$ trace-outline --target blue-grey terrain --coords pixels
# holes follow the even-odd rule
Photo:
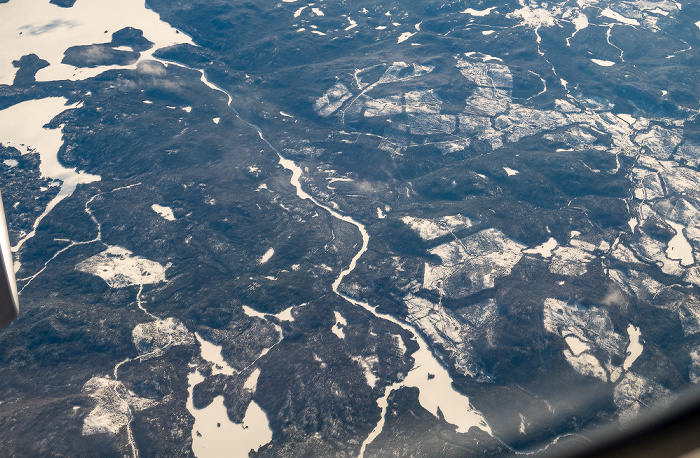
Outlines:
[[[0,454],[8,456],[499,456],[549,453],[588,443],[597,426],[622,431],[646,412],[661,411],[700,379],[700,5],[692,0],[469,0],[455,1],[263,0],[0,0],[0,187],[8,221],[20,298],[20,317],[0,334]]]

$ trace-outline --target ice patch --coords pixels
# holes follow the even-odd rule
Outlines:
[[[243,388],[248,390],[252,392],[255,392],[257,386],[257,382],[260,374],[260,369],[256,368],[246,380],[243,386]]]
[[[293,311],[294,306],[292,306],[275,315],[279,320],[283,321],[287,321],[291,322],[295,320],[292,314],[292,309]]]
[[[377,84],[384,84],[402,81],[406,81],[420,77],[430,73],[434,70],[435,66],[426,66],[414,63],[410,65],[401,61],[391,63],[393,64],[389,67],[378,81]],[[432,93],[434,91],[423,91]]]
[[[585,342],[574,336],[570,335],[565,337],[565,341],[574,356],[578,356],[582,353],[589,350],[590,346]]]
[[[641,332],[639,328],[629,324],[627,330],[628,335],[630,340],[627,350],[627,356],[623,364],[623,370],[629,370],[632,365],[636,360],[642,353],[643,349],[640,338],[641,338]]]
[[[605,60],[595,59],[592,58],[591,61],[596,64],[603,67],[609,67],[615,65],[615,62]]]
[[[340,339],[345,339],[344,328],[348,325],[346,320],[339,312],[335,311],[334,312],[336,322],[334,324],[332,328],[332,332]]]
[[[305,8],[306,10],[307,6],[302,6],[304,7],[301,7],[294,12],[294,18],[298,18],[304,10]]]
[[[686,226],[667,220],[667,223],[675,229],[676,234],[668,243],[668,247],[666,251],[666,256],[672,260],[679,260],[682,266],[689,266],[694,264],[693,250],[691,245],[682,233]]]
[[[401,43],[407,40],[416,34],[416,32],[403,32],[399,37],[397,41],[397,43]]]
[[[212,375],[223,374],[231,376],[236,372],[224,359],[221,352],[223,347],[214,344],[205,340],[197,333],[195,333],[195,337],[200,344],[201,350],[201,355],[203,359],[212,364]]]
[[[166,268],[157,262],[133,255],[132,251],[116,246],[109,246],[106,250],[87,259],[76,265],[77,270],[98,276],[104,280],[110,288],[122,288],[134,285],[154,284],[166,281],[165,272]]]
[[[609,7],[601,12],[600,16],[609,18],[621,23],[634,26],[639,26],[640,24],[636,19],[628,18],[612,10]]]
[[[570,46],[570,41],[579,31],[584,29],[589,26],[589,22],[587,16],[583,12],[579,11],[577,17],[570,21],[575,25],[575,30],[571,36],[566,39],[567,46]]]
[[[632,124],[633,126],[636,121],[636,117],[635,119],[632,115],[621,113],[622,114],[617,114],[618,117],[622,119],[626,122],[631,126]]]
[[[170,207],[162,206],[157,204],[153,204],[151,207],[155,213],[156,212],[159,215],[165,219],[169,221],[175,221],[176,219],[174,216],[172,209]]]
[[[558,242],[552,237],[550,237],[549,240],[538,246],[534,248],[528,249],[523,251],[523,253],[530,254],[539,254],[545,258],[548,258],[552,256],[552,251],[558,246]]]
[[[482,17],[490,15],[492,11],[496,9],[496,7],[490,7],[483,10],[478,10],[470,8],[464,9],[466,10],[461,11],[462,14],[468,14],[472,16]]]
[[[274,248],[269,248],[261,257],[259,261],[259,264],[264,264],[269,261],[274,254]]]

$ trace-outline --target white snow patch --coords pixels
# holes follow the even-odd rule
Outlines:
[[[511,18],[521,18],[521,25],[526,25],[535,29],[542,27],[551,27],[556,24],[556,20],[551,11],[544,8],[532,8],[528,6],[523,6],[523,7],[510,13],[508,13],[506,17]],[[540,40],[538,34],[538,44]]]
[[[682,266],[689,266],[694,264],[693,250],[691,245],[682,233],[686,226],[667,220],[667,223],[672,226],[676,233],[676,234],[668,243],[668,247],[666,251],[666,256],[672,260],[679,260]]]
[[[458,214],[453,216],[446,216],[436,220],[426,219],[408,216],[403,217],[401,220],[419,234],[419,236],[425,240],[431,240],[448,234],[452,231],[470,227],[474,224],[470,218]]]
[[[589,22],[587,16],[583,12],[579,11],[577,17],[572,20],[572,22],[575,26],[575,30],[571,37],[568,37],[566,41],[568,46],[570,46],[570,41],[579,31],[584,29],[589,26]]]
[[[466,10],[461,11],[462,14],[468,14],[474,16],[481,17],[485,16],[490,15],[492,11],[496,9],[496,7],[490,7],[483,10],[478,10],[470,8],[464,9]]]
[[[155,213],[156,212],[159,215],[165,219],[169,221],[175,221],[176,219],[171,208],[166,206],[162,206],[157,204],[153,204],[151,207]]]
[[[154,401],[139,397],[125,387],[122,382],[102,377],[93,377],[83,385],[82,391],[96,401],[96,406],[83,421],[82,435],[91,435],[101,433],[107,433],[115,435],[133,419],[132,411],[140,411],[156,405]]]
[[[18,161],[13,159],[8,159],[3,161],[4,164],[9,167],[12,168],[18,165]]]
[[[582,275],[587,272],[587,264],[595,257],[584,250],[580,248],[563,246],[555,249],[553,258],[549,266],[550,272],[555,274],[573,276]]]
[[[514,176],[520,173],[518,170],[512,169],[507,167],[503,167],[503,170],[505,170],[508,176]]]
[[[586,353],[575,355],[567,348],[564,352],[565,358],[572,368],[583,375],[588,375],[599,379],[605,382],[607,378],[605,371],[598,360],[593,355]]]
[[[548,241],[544,242],[542,245],[529,249],[523,251],[523,253],[530,254],[541,254],[544,258],[548,258],[552,256],[552,251],[558,246],[558,242],[551,236]]]
[[[220,117],[216,117],[211,120],[216,124],[218,124],[219,123],[221,118]]]
[[[590,345],[575,336],[571,335],[565,337],[565,341],[574,356],[578,356],[582,353],[590,349]]]
[[[76,265],[77,270],[98,276],[104,280],[110,288],[121,288],[136,285],[154,284],[166,281],[165,274],[166,268],[159,263],[138,256],[134,256],[132,252],[119,246],[109,246],[106,250],[83,261]]]
[[[609,67],[615,65],[615,62],[605,60],[595,59],[590,59],[592,62],[600,66],[605,67]]]
[[[324,12],[319,8],[315,7],[313,9],[312,7],[312,12],[318,16],[325,16]]]
[[[397,41],[397,43],[401,43],[407,40],[416,34],[416,32],[403,32],[399,37]]]
[[[495,279],[501,276],[509,275],[512,269],[521,259],[524,246],[512,240],[496,229],[491,228],[479,232],[468,237],[443,244],[431,249],[431,253],[439,256],[442,262],[438,265],[425,264],[423,288],[438,291],[449,297],[463,297],[494,286]]]
[[[321,116],[325,117],[329,116],[341,107],[344,102],[352,96],[352,94],[346,86],[342,82],[338,81],[320,97],[315,101],[314,108]]]
[[[600,16],[606,17],[612,19],[621,23],[629,25],[638,26],[639,22],[636,19],[628,18],[612,10],[609,7],[601,12]]]
[[[332,328],[332,332],[341,339],[345,338],[343,327],[347,326],[347,322],[345,318],[338,312],[334,310],[335,319],[336,321]]]
[[[632,125],[636,122],[636,118],[629,114],[620,113],[622,114],[617,114],[618,117],[622,119],[630,125]]]
[[[264,264],[270,260],[270,259],[274,254],[274,248],[269,248],[260,259],[259,262],[260,264]]]
[[[642,353],[643,349],[640,338],[641,336],[641,332],[639,328],[629,323],[627,330],[628,335],[630,340],[627,350],[627,356],[623,364],[623,370],[629,370],[632,365],[636,360]]]

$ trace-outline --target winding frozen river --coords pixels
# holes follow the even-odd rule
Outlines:
[[[266,138],[258,126],[243,119],[232,104],[233,98],[229,92],[210,81],[203,69],[196,69],[177,62],[160,59],[166,65],[173,65],[197,71],[201,74],[201,81],[210,88],[226,95],[228,99],[227,104],[238,119],[256,131],[260,139],[273,151],[278,155],[280,165],[291,172],[290,183],[295,187],[297,196],[303,200],[308,200],[318,207],[330,213],[333,217],[356,227],[362,238],[362,246],[354,256],[346,269],[342,270],[332,285],[333,292],[354,305],[364,308],[378,318],[389,321],[412,333],[419,346],[418,350],[412,355],[415,361],[412,369],[403,380],[386,387],[382,396],[377,402],[382,411],[381,419],[363,443],[360,454],[362,456],[366,448],[382,431],[385,421],[386,409],[391,392],[402,387],[419,387],[419,400],[422,406],[434,415],[438,416],[438,408],[446,421],[457,426],[457,432],[466,433],[470,428],[475,427],[493,435],[492,430],[480,412],[472,407],[467,396],[455,390],[452,385],[453,380],[447,371],[434,356],[427,343],[416,329],[390,315],[377,312],[375,307],[366,302],[355,299],[338,290],[342,282],[356,267],[358,262],[368,248],[370,237],[364,225],[350,216],[342,214],[304,191],[301,184],[302,169],[291,160],[284,157]]]

